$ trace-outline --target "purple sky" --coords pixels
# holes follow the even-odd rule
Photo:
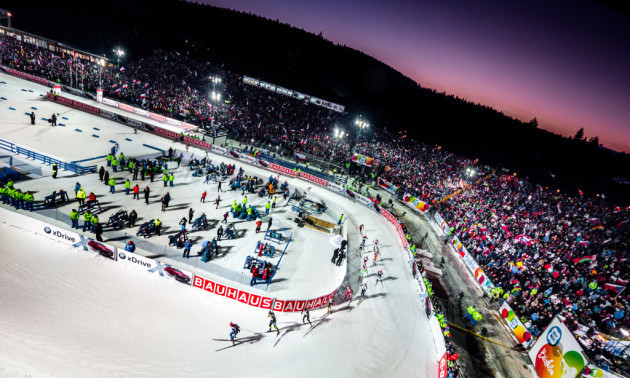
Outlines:
[[[322,32],[326,39],[347,45],[373,56],[427,87],[457,95],[472,101],[488,105],[525,121],[536,116],[541,127],[566,135],[572,135],[583,126],[587,137],[598,136],[604,145],[617,150],[630,152],[630,17],[620,14],[597,2],[580,0],[547,2],[535,0],[525,2],[469,1],[412,1],[400,0],[380,1],[372,0],[352,2],[336,0],[202,0],[207,4],[249,12],[290,24],[314,33]]]

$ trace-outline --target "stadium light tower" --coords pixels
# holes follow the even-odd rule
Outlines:
[[[9,30],[11,27],[11,23],[12,13],[4,9],[0,9],[0,20],[5,18],[7,19],[7,23]]]
[[[121,58],[125,55],[125,53],[121,48],[117,48],[112,50],[117,57],[117,64],[119,68],[120,66],[120,62]]]
[[[214,75],[215,76],[210,76],[209,78],[212,83],[213,88],[212,92],[210,96],[210,99],[218,104],[221,98],[221,94],[216,91],[216,86],[217,84],[222,82],[222,80],[220,76]],[[211,127],[214,127],[215,115],[215,106],[213,103],[212,110],[212,114]]]
[[[99,65],[99,88],[102,88],[102,73],[103,67],[105,63],[104,59],[99,59],[98,63]]]

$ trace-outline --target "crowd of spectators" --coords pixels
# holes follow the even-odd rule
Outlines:
[[[630,272],[627,256],[630,210],[608,204],[604,198],[562,193],[537,186],[525,179],[486,167],[476,161],[452,154],[439,147],[414,142],[401,133],[393,134],[373,128],[364,134],[352,128],[353,120],[348,113],[339,113],[243,83],[241,77],[217,65],[197,62],[180,53],[157,51],[152,55],[134,62],[125,62],[119,67],[80,61],[83,68],[78,82],[85,91],[94,91],[101,80],[105,96],[136,106],[202,126],[214,125],[227,131],[233,138],[244,141],[253,140],[268,147],[313,155],[330,162],[347,163],[355,153],[375,158],[372,177],[384,179],[400,187],[399,192],[407,192],[434,206],[476,259],[495,285],[501,287],[507,300],[534,335],[539,334],[556,314],[563,314],[570,324],[580,324],[619,336],[620,328],[630,329],[629,307],[630,291],[626,290]],[[70,86],[70,66],[78,67],[71,56],[53,54],[47,50],[6,37],[0,37],[0,59],[4,65]],[[457,194],[438,205],[439,200],[460,190]],[[336,135],[335,128],[341,128],[343,137]],[[212,96],[213,92],[222,94],[220,100]],[[210,78],[220,76],[220,83]]]

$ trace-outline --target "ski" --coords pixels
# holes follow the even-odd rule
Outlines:
[[[216,352],[226,349],[242,344],[246,342],[247,341],[239,341],[241,342],[237,342],[232,345],[222,348],[215,350],[215,352]]]
[[[233,340],[227,339],[213,339],[211,340],[218,341],[231,341]]]
[[[358,306],[363,302],[364,298],[362,298],[357,302],[357,306]]]

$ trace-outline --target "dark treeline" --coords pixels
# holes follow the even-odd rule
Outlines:
[[[625,205],[630,198],[630,186],[614,183],[613,177],[630,178],[630,158],[627,154],[614,152],[599,147],[594,133],[585,130],[588,138],[567,138],[538,128],[535,120],[524,122],[507,116],[497,110],[423,87],[390,67],[356,50],[331,43],[320,36],[275,21],[244,13],[175,0],[153,1],[146,0],[40,1],[5,0],[2,6],[14,13],[13,27],[66,43],[71,46],[113,58],[112,49],[120,45],[127,53],[123,61],[143,57],[158,49],[179,51],[199,60],[225,64],[224,68],[345,105],[349,112],[363,115],[372,125],[392,131],[405,129],[416,140],[445,146],[450,151],[481,160],[498,167],[507,167],[545,185],[573,191],[580,189],[589,194],[603,193]]]

